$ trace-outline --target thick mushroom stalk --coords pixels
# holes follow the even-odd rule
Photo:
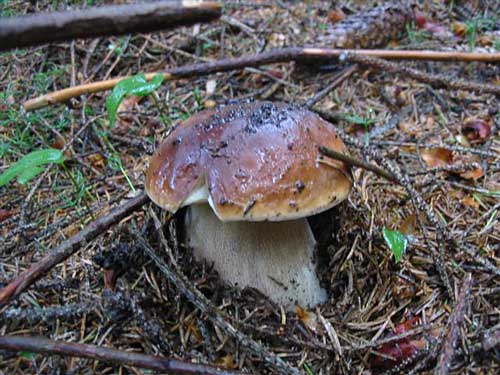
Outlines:
[[[185,223],[187,244],[193,249],[196,258],[213,264],[222,279],[239,288],[251,287],[257,289],[276,303],[290,308],[298,304],[304,307],[311,307],[324,302],[327,297],[325,290],[321,288],[316,272],[315,257],[315,241],[306,218],[291,221],[277,222],[222,222],[213,212],[208,204],[189,206],[186,216]]]
[[[174,129],[157,150],[151,161],[146,178],[146,192],[156,204],[174,213],[182,206],[197,205],[191,207],[186,220],[187,241],[194,249],[197,257],[213,262],[223,279],[240,287],[250,286],[258,289],[275,302],[291,307],[295,303],[305,306],[312,306],[324,301],[326,293],[319,286],[314,267],[314,249],[315,243],[305,217],[327,210],[344,200],[350,191],[352,184],[348,167],[343,163],[319,154],[319,145],[346,153],[345,146],[334,131],[333,126],[307,110],[282,103],[260,102],[245,102],[205,111],[196,114]]]

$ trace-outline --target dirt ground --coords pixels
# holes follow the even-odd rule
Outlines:
[[[318,272],[329,301],[315,309],[287,312],[254,290],[240,290],[223,283],[210,265],[195,261],[191,250],[183,245],[180,227],[183,212],[173,217],[149,202],[91,241],[0,310],[0,334],[33,336],[108,347],[221,366],[236,372],[277,373],[272,360],[258,355],[263,349],[305,374],[433,373],[437,363],[445,363],[451,374],[500,374],[500,137],[500,111],[498,95],[440,87],[405,76],[362,65],[311,108],[336,119],[334,125],[356,142],[345,140],[352,156],[400,173],[396,183],[362,168],[353,167],[354,185],[347,201],[316,219],[313,227],[320,243]],[[281,63],[166,82],[151,97],[126,99],[115,127],[110,127],[104,103],[110,91],[77,97],[68,102],[26,113],[20,105],[30,98],[77,84],[266,51],[275,48],[309,45],[332,47],[329,32],[339,18],[355,15],[380,3],[373,1],[233,1],[225,4],[221,21],[163,32],[60,43],[0,53],[0,173],[29,152],[47,147],[66,148],[64,165],[55,165],[23,186],[15,181],[0,188],[0,288],[86,225],[144,189],[144,173],[153,150],[174,124],[203,109],[235,99],[277,100],[302,105],[327,86],[351,63]],[[500,4],[496,1],[423,1],[396,38],[377,47],[397,50],[416,49],[500,52]],[[141,374],[154,372],[129,366],[70,357],[0,350],[0,374]],[[449,78],[500,86],[500,63],[404,61],[399,64]],[[88,6],[101,1],[6,1],[0,3],[1,17]],[[145,249],[153,250],[164,264],[175,262],[191,288],[199,290],[217,309],[208,309],[166,275]],[[384,240],[383,228],[402,231],[409,243],[399,263]],[[235,327],[240,339],[231,336],[218,319]],[[250,351],[240,337],[253,338],[258,348]],[[380,34],[366,36],[367,43],[380,43]],[[391,21],[381,16],[381,33]],[[163,225],[157,230],[156,216]]]

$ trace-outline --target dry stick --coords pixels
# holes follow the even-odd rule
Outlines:
[[[431,74],[407,67],[395,63],[372,57],[368,55],[364,56],[354,52],[355,53],[350,52],[341,57],[349,62],[361,64],[361,65],[376,68],[380,71],[394,73],[415,79],[415,80],[429,84],[434,87],[444,87],[457,90],[463,90],[472,91],[478,93],[491,93],[496,95],[500,95],[500,86],[466,81],[458,79],[451,79],[441,75]]]
[[[239,344],[257,356],[279,373],[287,374],[300,375],[300,371],[287,363],[275,354],[269,351],[264,347],[235,328],[223,316],[223,312],[216,308],[199,290],[192,286],[185,276],[177,269],[173,269],[158,256],[147,241],[137,232],[136,237],[139,244],[153,261],[158,268],[167,278],[171,282],[175,285],[182,294],[202,312],[206,314],[216,325],[238,341]],[[165,250],[170,253],[173,251],[169,248]]]
[[[358,59],[360,65],[370,65],[388,63],[374,57],[404,59],[430,59],[444,61],[500,61],[500,53],[490,54],[485,54],[454,52],[414,51],[366,50],[352,50],[313,48],[291,47],[235,58],[229,58],[207,63],[194,64],[175,68],[162,72],[165,81],[194,76],[206,75],[217,72],[223,72],[268,64],[295,61],[303,61],[324,62],[344,55],[350,60]],[[76,86],[57,91],[26,101],[23,105],[27,111],[44,107],[51,104],[60,103],[81,95],[99,92],[111,89],[121,80],[128,77],[119,77],[113,79]],[[440,76],[423,73],[413,69],[404,68],[394,64],[390,64],[390,71],[417,79],[421,78],[432,85],[469,90],[478,92],[500,94],[500,86],[494,85],[462,82]],[[145,74],[147,79],[151,79],[157,72]],[[366,61],[361,57],[367,57]]]
[[[42,277],[55,266],[65,260],[76,252],[85,243],[92,240],[112,226],[136,210],[149,201],[145,193],[140,193],[138,196],[111,210],[108,214],[93,221],[78,233],[63,242],[51,252],[20,275],[0,291],[0,307],[1,307],[17,296]]]
[[[188,26],[198,22],[208,22],[221,17],[221,5],[215,2],[206,2],[173,0],[136,4],[106,6],[74,11],[36,14],[23,17],[0,20],[0,52],[18,47],[27,47],[51,42],[64,41],[76,38],[86,38],[113,35],[121,35],[134,32],[148,32],[165,29],[170,29],[180,26]]]
[[[387,179],[392,182],[399,183],[395,177],[390,173],[383,169],[373,164],[354,158],[350,156],[333,150],[323,146],[320,146],[319,149],[320,153],[332,158],[342,161],[350,165],[355,166],[371,171],[376,174]]]
[[[434,372],[435,375],[447,375],[449,372],[454,352],[454,348],[459,334],[460,328],[466,314],[470,300],[470,294],[472,286],[472,277],[470,273],[465,275],[458,298],[453,311],[449,319],[448,327],[448,331],[444,340],[438,362]]]
[[[338,86],[345,80],[351,76],[352,74],[358,70],[359,66],[356,64],[348,67],[343,70],[339,73],[337,75],[333,81],[323,89],[306,101],[305,105],[308,109],[324,98],[329,93]]]
[[[0,336],[0,348],[18,352],[22,351],[40,353],[52,355],[59,355],[88,358],[94,360],[115,363],[119,365],[128,365],[141,368],[171,373],[189,375],[234,375],[243,373],[221,369],[211,366],[199,364],[162,357],[142,354],[97,346],[93,345],[58,341],[35,337],[9,336]]]

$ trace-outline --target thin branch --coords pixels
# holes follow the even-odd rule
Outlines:
[[[162,72],[165,81],[229,71],[275,63],[280,63],[294,61],[317,62],[326,62],[343,56],[351,60],[359,60],[360,65],[373,65],[378,62],[380,66],[384,61],[376,58],[420,60],[453,61],[475,61],[496,62],[500,61],[500,53],[475,53],[453,52],[423,51],[360,50],[291,47],[273,50],[258,54],[220,60],[212,62],[189,65],[175,68]],[[52,104],[61,103],[78,96],[112,89],[118,82],[127,77],[119,77],[113,79],[76,86],[60,90],[26,101],[23,105],[26,111],[38,109]],[[398,65],[392,63],[390,71],[407,77],[409,70],[413,74],[412,78],[419,77],[432,85],[440,86],[445,85],[452,88],[457,87],[455,79],[450,79],[437,75],[423,73],[416,70],[401,67],[397,69]],[[470,85],[459,85],[460,88],[486,93],[500,94],[500,87],[489,84],[470,83]],[[150,79],[160,72],[147,73],[145,78]],[[367,60],[356,57],[371,57]]]
[[[409,77],[421,82],[427,83],[434,87],[443,87],[456,90],[464,90],[479,93],[491,93],[496,95],[500,95],[500,87],[495,85],[466,81],[455,78],[453,79],[441,75],[428,73],[377,58],[367,55],[363,56],[355,52],[350,52],[345,55],[345,61],[353,63],[357,63],[364,66],[374,67],[381,71],[386,72],[394,73],[405,77]]]
[[[93,221],[78,233],[63,242],[51,252],[20,275],[0,291],[0,307],[19,295],[31,285],[42,277],[55,266],[65,260],[76,252],[85,243],[92,240],[128,215],[136,210],[149,201],[145,193],[141,193],[136,197],[113,209],[108,214]]]
[[[172,0],[156,2],[96,7],[84,10],[36,14],[17,18],[4,19],[0,23],[0,52],[19,47],[27,47],[46,43],[70,40],[74,38],[85,38],[114,35],[121,35],[134,32],[149,32],[159,30],[171,29],[180,26],[187,26],[200,22],[208,22],[221,17],[221,5],[215,2],[179,1]]]
[[[459,335],[460,327],[463,321],[470,302],[470,294],[472,286],[472,278],[471,274],[466,274],[456,303],[453,311],[449,319],[448,327],[448,331],[444,340],[438,362],[434,372],[435,375],[447,375],[449,372],[454,352],[456,342]]]
[[[309,108],[321,100],[345,80],[350,77],[353,73],[357,71],[359,67],[357,64],[355,64],[346,68],[336,75],[333,81],[323,89],[317,93],[312,97],[305,102],[305,107]]]
[[[392,174],[381,168],[373,164],[357,159],[345,154],[337,152],[324,146],[320,146],[319,149],[320,153],[332,158],[342,161],[350,165],[356,166],[370,171],[392,182],[399,183],[396,179]]]
[[[88,358],[94,360],[115,363],[121,365],[128,365],[146,369],[178,374],[193,375],[234,375],[243,373],[220,369],[212,366],[192,363],[164,357],[154,356],[85,344],[58,341],[35,337],[9,336],[0,336],[0,348],[17,352],[22,351],[32,352],[53,355],[59,355]]]

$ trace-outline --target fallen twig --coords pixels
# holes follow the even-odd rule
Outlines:
[[[432,74],[424,72],[381,59],[376,58],[368,55],[361,55],[354,52],[350,52],[345,54],[345,61],[356,63],[361,65],[374,67],[381,71],[386,72],[395,73],[403,76],[412,78],[418,81],[429,84],[434,87],[444,87],[456,90],[461,90],[472,91],[478,93],[490,93],[500,95],[500,87],[495,85],[473,82],[466,81],[458,79],[451,79],[442,75]]]
[[[0,336],[0,348],[15,351],[23,351],[55,355],[62,355],[76,357],[80,357],[142,368],[178,374],[205,375],[233,375],[242,373],[221,369],[211,366],[199,364],[168,358],[124,351],[92,345],[51,340],[43,338],[33,337],[11,336]]]
[[[36,14],[17,18],[4,19],[0,23],[0,52],[14,48],[32,46],[52,42],[69,40],[75,38],[82,38],[113,35],[121,35],[133,32],[148,32],[182,26],[188,26],[198,22],[207,22],[219,18],[221,14],[221,5],[215,2],[181,1],[170,0],[157,2],[96,7],[84,10]]]
[[[433,374],[440,375],[447,375],[449,372],[454,353],[454,349],[459,333],[460,327],[463,321],[470,302],[470,294],[472,286],[472,278],[471,274],[466,274],[463,282],[453,311],[449,319],[448,330],[443,343],[442,348],[437,365]]]
[[[189,65],[175,68],[162,72],[165,81],[194,76],[206,75],[217,72],[222,72],[274,63],[278,63],[294,61],[306,61],[323,62],[343,56],[353,62],[357,62],[361,65],[382,65],[384,61],[376,58],[408,59],[413,60],[417,59],[447,61],[484,61],[491,62],[500,61],[500,53],[486,54],[454,52],[420,51],[361,50],[353,50],[314,48],[291,47],[273,50],[253,55],[224,59],[212,62]],[[113,79],[76,86],[60,90],[26,101],[23,105],[26,111],[38,109],[51,104],[61,103],[78,96],[112,89],[118,82],[127,77],[118,77]],[[472,83],[467,85],[462,82],[440,76],[419,72],[418,70],[401,67],[391,63],[389,71],[407,76],[411,73],[411,77],[417,79],[421,78],[432,85],[441,86],[445,85],[449,87],[488,93],[500,94],[500,87],[496,85]],[[150,79],[160,72],[147,73],[145,78]]]
[[[306,101],[305,105],[308,109],[321,100],[345,80],[350,77],[353,73],[357,71],[359,67],[356,63],[353,65],[348,67],[344,69],[339,73],[336,76],[332,82],[323,89],[317,93],[312,97]]]
[[[371,171],[376,174],[387,179],[389,181],[398,183],[394,176],[385,170],[373,164],[365,162],[361,160],[352,157],[348,155],[337,152],[324,146],[320,146],[319,149],[320,153],[332,158],[342,161],[350,165],[355,166]]]
[[[182,294],[202,312],[206,314],[216,325],[238,341],[239,344],[257,356],[276,371],[285,374],[289,374],[300,375],[300,371],[290,365],[258,343],[235,328],[223,317],[223,313],[212,304],[199,290],[194,287],[178,269],[173,269],[156,254],[148,242],[137,232],[136,236],[139,246],[141,246],[148,257],[152,259],[155,264],[167,279],[175,285]],[[172,253],[171,249],[166,249],[168,253]]]
[[[7,286],[0,290],[0,307],[19,295],[31,285],[43,276],[56,265],[65,260],[72,255],[85,243],[93,239],[121,220],[128,215],[136,210],[150,200],[145,193],[141,193],[136,197],[113,209],[106,215],[92,222],[78,233],[65,241],[38,262],[34,264],[26,271],[10,282]]]

